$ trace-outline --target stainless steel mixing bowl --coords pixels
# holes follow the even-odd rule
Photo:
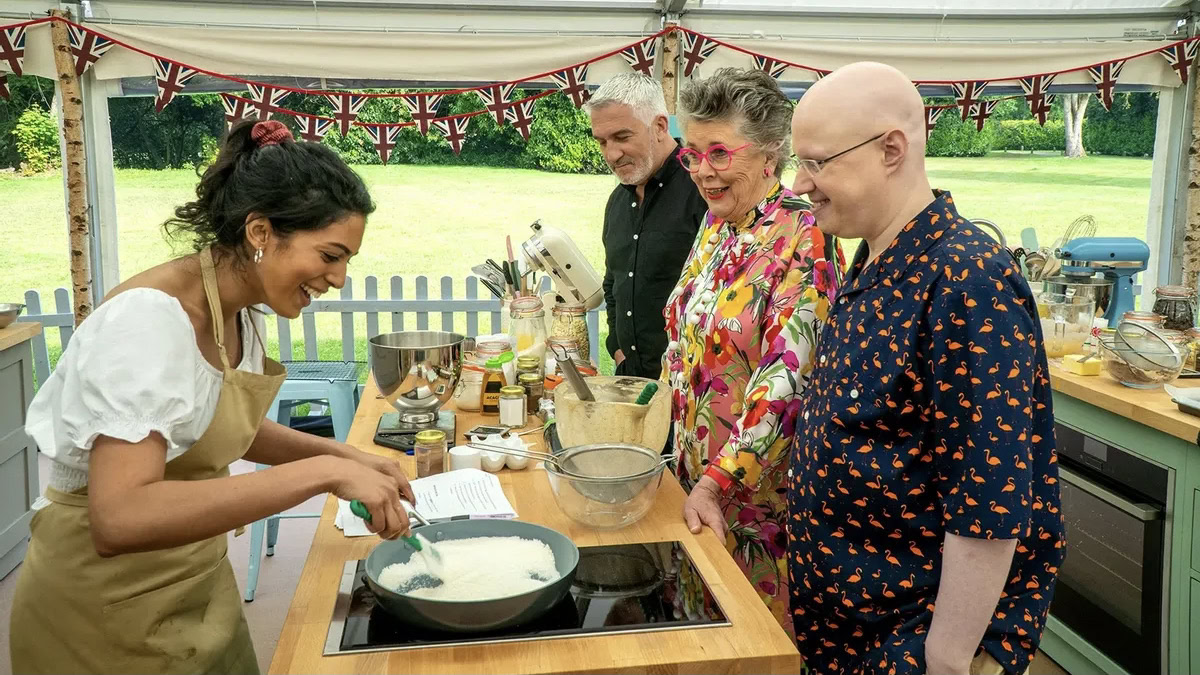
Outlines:
[[[434,421],[437,411],[452,395],[460,377],[466,338],[459,334],[436,331],[405,331],[378,335],[370,339],[368,351],[370,369],[382,396],[401,413],[402,422],[423,423]]]
[[[1089,299],[1095,301],[1095,310],[1096,316],[1101,316],[1107,311],[1113,288],[1113,282],[1101,276],[1085,277],[1075,277],[1064,275],[1057,275],[1044,279],[1043,284],[1043,289],[1045,293],[1064,296]]]
[[[25,305],[13,303],[0,303],[0,329],[5,328],[12,324],[24,309]]]

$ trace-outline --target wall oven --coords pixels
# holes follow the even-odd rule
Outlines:
[[[1050,613],[1132,675],[1159,675],[1166,660],[1166,615],[1169,600],[1166,596],[1169,559],[1166,511],[1173,495],[1169,470],[1063,424],[1056,424],[1062,509],[1066,524],[1067,556],[1061,568]]]

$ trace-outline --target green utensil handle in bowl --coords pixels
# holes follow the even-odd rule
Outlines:
[[[372,521],[372,516],[364,503],[356,499],[350,502],[350,508],[353,514],[361,518],[368,523]],[[417,551],[422,551],[422,546],[419,539],[415,536],[401,537],[401,539],[410,545]]]

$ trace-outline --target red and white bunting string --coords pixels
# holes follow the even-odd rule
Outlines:
[[[1097,86],[1097,97],[1106,110],[1111,110],[1117,81],[1126,61],[1120,60],[1089,67],[1087,71]]]
[[[1190,41],[1180,44],[1176,44],[1164,49],[1160,53],[1165,57],[1169,64],[1179,77],[1182,84],[1186,86],[1188,82],[1189,72],[1197,57],[1197,53],[1200,49],[1200,41]]]
[[[115,42],[94,32],[84,30],[74,25],[68,24],[70,48],[75,60],[77,76],[82,76],[86,70],[110,49],[115,46]]]
[[[333,127],[335,120],[331,119],[308,115],[294,114],[293,117],[296,121],[300,130],[300,136],[306,141],[320,143],[327,134]]]
[[[22,76],[23,60],[25,52],[26,26],[17,26],[0,30],[0,62],[7,62],[8,68],[14,75]]]
[[[1032,115],[1038,120],[1040,126],[1044,126],[1050,112],[1054,96],[1047,93],[1056,76],[1052,75],[1037,75],[1027,78],[1021,78],[1020,83]]]
[[[402,127],[399,125],[368,125],[363,127],[371,139],[372,143],[376,148],[383,164],[387,165],[391,150],[395,147],[397,139]]]
[[[691,77],[697,67],[701,65],[715,50],[719,46],[717,42],[713,41],[702,35],[685,31],[683,36],[684,44],[683,56],[684,60],[683,77]]]
[[[928,140],[931,133],[945,109],[944,107],[936,106],[925,106],[925,118],[926,140]]]
[[[481,89],[476,92],[482,101],[486,109],[496,121],[497,125],[502,127],[506,122],[508,109],[513,105],[510,100],[516,84],[509,83],[507,84],[494,85]]]
[[[236,122],[249,116],[251,102],[245,99],[226,93],[220,95],[225,114],[226,126],[228,130]]]
[[[10,97],[10,93],[7,84],[7,73],[0,73],[0,98],[9,99]]]
[[[197,70],[163,59],[155,59],[157,90],[155,105],[156,112],[161,112],[184,87],[191,78],[198,74]]]
[[[361,109],[367,100],[365,96],[358,94],[351,94],[326,94],[325,97],[334,107],[333,119],[337,121],[339,130],[343,137],[349,134],[351,126],[356,120]]]
[[[433,120],[437,118],[437,108],[443,95],[405,95],[401,98],[409,110],[412,118],[422,135],[427,134]]]
[[[466,137],[466,131],[471,118],[466,116],[454,117],[434,121],[433,125],[439,132],[443,134],[450,143],[453,150],[456,155],[460,154]]]
[[[535,103],[535,99],[531,97],[514,103],[514,104],[507,109],[506,114],[508,122],[519,132],[525,141],[529,141],[533,116],[533,108]]]
[[[975,120],[978,132],[982,130],[988,118],[993,112],[999,102],[998,98],[993,100],[981,101],[976,103],[971,106],[969,117]]]
[[[251,107],[260,120],[266,120],[271,118],[273,113],[281,110],[280,102],[291,92],[285,89],[281,89],[270,85],[248,84],[249,96],[252,102]]]
[[[658,38],[654,37],[627,47],[621,50],[620,54],[633,69],[649,77],[653,77]]]
[[[588,64],[583,64],[551,74],[551,78],[559,89],[568,95],[576,107],[581,107],[590,99],[591,94],[586,85]]]
[[[971,81],[965,82],[955,83],[951,85],[956,103],[961,109],[961,120],[966,121],[970,115],[971,110],[974,105],[978,103],[981,96],[988,85],[988,81]]]
[[[770,75],[776,79],[780,78],[789,66],[788,64],[769,57],[755,54],[754,57],[756,68]]]

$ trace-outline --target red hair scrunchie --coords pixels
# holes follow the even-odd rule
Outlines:
[[[292,133],[283,123],[275,120],[266,120],[255,123],[251,131],[251,138],[257,143],[258,147],[263,147],[271,145],[275,145],[294,140]]]

